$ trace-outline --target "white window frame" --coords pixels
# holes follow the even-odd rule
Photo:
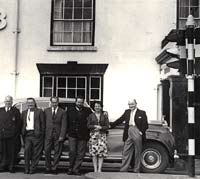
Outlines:
[[[181,17],[180,11],[181,13],[181,8],[185,7],[186,8],[187,7],[189,9],[189,13],[190,15],[191,7],[198,7],[196,6],[191,6],[191,2],[190,4],[191,0],[186,0],[189,1],[189,5],[188,6],[181,6],[181,0],[179,2],[179,18],[180,20],[184,19],[184,20],[188,18],[186,17]],[[199,2],[198,6],[199,10],[199,17],[194,17],[194,19],[200,19],[200,0],[198,0]]]
[[[101,101],[102,99],[102,93],[101,95],[102,91],[101,93],[102,83],[101,85],[102,81],[102,77],[100,76],[90,76],[89,85],[89,100],[92,101],[98,101],[96,100]],[[92,78],[99,78],[100,84],[99,83],[99,88],[92,88],[91,85]],[[99,99],[92,99],[91,96],[91,90],[94,89],[98,89],[99,91]]]
[[[74,89],[75,91],[75,96],[77,96],[77,90],[80,89],[84,89],[85,91],[85,96],[84,96],[86,100],[87,96],[87,77],[85,76],[57,76],[56,79],[56,94],[58,97],[58,90],[61,89],[65,89],[66,93],[66,97],[69,98],[67,95],[68,89]],[[68,88],[67,83],[69,78],[75,78],[76,80],[76,87],[74,88]],[[77,88],[77,79],[79,78],[84,78],[85,80],[85,88]],[[65,78],[66,80],[66,88],[62,87],[58,87],[58,79],[61,78]],[[73,97],[72,99],[74,99]]]
[[[72,13],[72,19],[67,19],[61,18],[63,19],[56,18],[56,19],[54,18],[55,2],[57,0],[53,0],[54,2],[53,12],[52,21],[52,26],[54,26],[54,22],[59,21],[63,22],[65,21],[72,22],[72,31],[68,31],[72,33],[72,42],[73,40],[74,33],[77,31],[74,31],[74,23],[77,22],[81,22],[81,32],[80,30],[81,36],[81,43],[77,43],[73,42],[72,43],[66,42],[54,42],[54,35],[55,33],[53,27],[52,28],[52,45],[75,45],[79,46],[92,45],[94,37],[94,28],[93,30],[94,24],[94,1],[96,0],[92,0],[91,15],[91,19],[74,19],[74,8],[75,10],[74,4],[74,0],[73,0]],[[89,31],[91,36],[91,42],[87,43],[84,43],[83,40],[83,32],[84,34],[83,27],[83,22],[86,21],[90,23],[90,25],[91,31]],[[62,9],[63,15],[62,15],[64,18],[65,8],[65,1],[63,0],[63,5]],[[60,33],[69,32],[67,31],[60,31]],[[85,1],[82,1],[82,8],[84,9],[83,2]],[[83,16],[84,10],[82,12],[82,16]],[[85,7],[88,8],[90,7]],[[87,32],[86,30],[85,32]]]
[[[44,98],[44,90],[47,89],[51,89],[52,91],[52,95],[53,97],[54,85],[54,76],[50,76],[46,75],[47,76],[42,76],[42,95]],[[52,78],[52,87],[45,87],[44,84],[44,78]]]

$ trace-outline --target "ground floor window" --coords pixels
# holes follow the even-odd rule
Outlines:
[[[83,96],[91,106],[95,101],[100,101],[103,105],[103,84],[104,74],[107,68],[108,64],[79,64],[75,61],[64,64],[36,64],[40,74],[40,97],[47,97],[56,96],[65,98],[74,99],[79,95]]]
[[[42,87],[41,85],[42,91],[42,97],[50,97],[55,95],[59,97],[76,99],[76,96],[82,96],[86,99],[90,98],[89,99],[90,102],[95,101],[102,101],[102,91],[103,91],[101,83],[102,83],[102,77],[100,76],[53,76],[46,75],[42,76]]]

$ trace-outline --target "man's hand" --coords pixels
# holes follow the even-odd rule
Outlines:
[[[94,125],[95,129],[98,129],[99,130],[103,128],[99,125]]]
[[[59,137],[58,141],[61,142],[65,141],[64,140],[64,138],[63,137]]]

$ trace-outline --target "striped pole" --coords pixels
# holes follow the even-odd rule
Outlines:
[[[195,97],[194,88],[194,20],[192,15],[189,15],[186,24],[186,38],[187,58],[187,72],[188,90],[188,96],[187,94],[188,105],[187,110],[188,108],[188,174],[190,177],[194,177],[195,175],[195,113],[194,104],[195,100],[194,95]]]
[[[180,61],[179,66],[180,64],[179,71],[180,75],[184,75],[184,78],[186,73],[187,73],[187,69],[186,66],[187,68],[186,51],[186,45],[185,34],[185,30],[179,30],[178,35],[178,39],[179,39],[177,43],[177,44],[179,47],[180,60],[179,63]]]

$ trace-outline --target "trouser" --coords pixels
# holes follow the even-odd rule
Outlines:
[[[1,145],[2,149],[2,156],[0,166],[2,168],[8,167],[9,170],[12,170],[15,164],[16,156],[16,140],[15,142],[16,138],[14,137],[11,138],[1,139],[1,142],[0,140],[2,147]]]
[[[141,155],[142,149],[142,137],[139,132],[138,128],[135,126],[130,126],[128,132],[128,138],[125,142],[123,150],[122,163],[120,171],[123,172],[129,171],[128,170],[129,166],[131,162],[133,154],[134,154],[134,166],[133,171],[136,172],[140,172]]]
[[[56,170],[58,166],[61,154],[62,154],[62,150],[63,142],[59,142],[58,140],[59,136],[57,135],[55,131],[53,131],[51,137],[46,137],[45,142],[45,153],[46,169],[49,170]],[[54,152],[53,163],[51,166],[51,152],[54,147]]]
[[[42,135],[37,137],[35,136],[34,131],[28,131],[25,137],[25,149],[24,153],[25,165],[25,170],[30,170],[34,171],[36,168],[38,164],[40,158],[42,154],[43,148],[43,137]]]
[[[87,142],[86,140],[80,140],[76,138],[71,137],[67,138],[69,139],[69,170],[71,170],[75,172],[79,172],[82,162],[86,152]]]

